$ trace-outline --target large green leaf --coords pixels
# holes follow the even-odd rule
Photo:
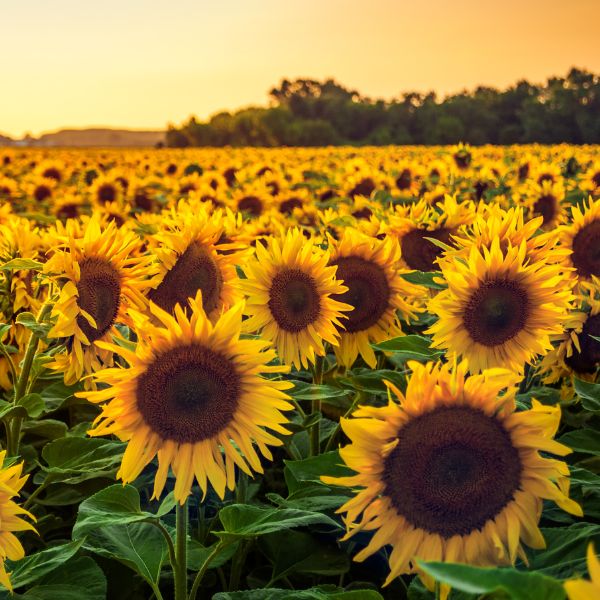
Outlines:
[[[17,270],[39,270],[43,267],[43,263],[36,261],[32,259],[22,258],[15,258],[1,265],[0,266],[0,270],[4,271]]]
[[[574,383],[574,387],[575,391],[580,398],[583,406],[586,410],[594,412],[600,412],[600,384],[592,383],[575,378]]]
[[[304,487],[307,482],[324,485],[321,480],[322,475],[338,477],[353,475],[353,471],[346,466],[340,456],[339,451],[335,450],[302,460],[294,461],[286,460],[284,474],[290,493]]]
[[[600,456],[600,432],[595,430],[586,428],[569,432],[560,437],[558,441],[572,449],[575,452]]]
[[[281,579],[293,573],[300,573],[317,574],[327,576],[339,575],[348,571],[350,566],[350,561],[348,555],[333,544],[328,545],[320,542],[308,533],[300,531],[285,531],[269,534],[260,539],[260,548],[269,559],[273,567],[271,579],[272,583]],[[286,549],[282,553],[282,548]]]
[[[48,474],[60,475],[63,483],[78,483],[92,477],[104,476],[115,471],[120,463],[125,446],[123,443],[107,439],[91,438],[69,437],[56,440],[43,447],[42,456],[48,465],[41,468]]]
[[[167,556],[168,552],[166,541],[160,531],[150,523],[130,522],[116,525],[103,525],[95,529],[87,531],[84,543],[84,548],[104,557],[116,559],[132,569],[147,581],[151,586],[157,584],[159,579],[162,565]]]
[[[434,360],[443,354],[443,352],[430,347],[431,341],[429,338],[417,335],[407,335],[380,342],[372,345],[375,349],[387,352],[393,353],[395,358],[400,361],[414,360],[423,361]]]
[[[101,568],[89,557],[76,557],[69,560],[61,566],[39,580],[35,586],[29,589],[24,594],[15,596],[26,600],[105,600],[107,584],[106,578]]]
[[[224,528],[223,531],[215,532],[221,539],[231,541],[239,539],[256,537],[282,530],[311,525],[325,525],[336,528],[340,527],[332,518],[320,513],[291,509],[265,508],[252,505],[234,504],[221,509],[219,517]]]
[[[309,400],[316,400],[327,401],[334,398],[350,397],[350,392],[346,389],[340,388],[329,385],[317,385],[297,380],[293,380],[294,388],[288,393],[296,399],[300,401]]]
[[[511,600],[564,600],[566,596],[561,582],[539,573],[531,572],[525,572],[512,568],[480,568],[461,564],[434,562],[419,562],[420,567],[428,574],[438,581],[445,583],[456,589],[473,594],[482,594],[498,592],[504,592]]]
[[[586,570],[586,553],[589,542],[594,542],[596,548],[600,548],[600,525],[585,523],[576,523],[567,527],[545,528],[540,529],[546,541],[546,550],[528,551],[529,563],[529,568],[538,572],[562,579],[566,579],[583,574]]]
[[[79,507],[77,519],[73,529],[73,538],[78,539],[100,528],[116,525],[124,525],[156,518],[154,514],[141,510],[139,492],[133,486],[127,485],[115,484],[100,491],[82,502]]]
[[[80,539],[63,545],[55,546],[47,549],[27,556],[18,562],[6,561],[6,570],[11,573],[11,582],[15,590],[19,589],[37,582],[48,574],[52,573],[75,555],[83,543]]]

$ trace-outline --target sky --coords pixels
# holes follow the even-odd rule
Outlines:
[[[97,2],[77,0],[0,0],[0,133],[18,137],[29,131],[35,135],[65,127],[107,126],[142,129],[164,129],[169,122],[179,124],[193,114],[203,119],[221,110],[268,103],[268,90],[285,77],[331,78],[370,97],[389,99],[407,91],[434,91],[442,95],[485,84],[503,88],[523,78],[539,84],[551,75],[564,75],[572,65],[600,73],[600,0],[360,0],[102,0]]]

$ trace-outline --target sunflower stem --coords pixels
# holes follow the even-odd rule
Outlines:
[[[325,453],[334,449],[334,445],[338,435],[341,428],[341,419],[337,423],[330,436],[328,440],[324,451]],[[357,391],[354,396],[353,400],[351,404],[344,414],[342,418],[347,418],[354,410],[359,400],[364,398],[363,392]]]
[[[310,456],[317,456],[320,452],[320,424],[318,420],[313,425],[310,432]],[[322,385],[324,367],[324,357],[320,356],[317,356],[313,370],[313,385]],[[321,411],[321,401],[319,397],[315,399],[311,400],[311,413],[313,414]]]
[[[239,474],[236,489],[236,503],[241,504],[245,504],[247,500],[248,480],[248,475],[239,469]]]
[[[183,504],[177,503],[176,508],[176,563],[173,567],[175,583],[175,600],[187,600],[187,561],[186,557],[187,549],[187,528],[188,512],[187,499]]]
[[[40,337],[32,330],[28,343],[24,357],[21,372],[16,382],[14,392],[14,403],[16,406],[25,395],[33,363],[38,347]],[[12,421],[10,436],[7,437],[7,453],[11,456],[17,456],[19,451],[20,436],[23,417],[15,417]],[[47,302],[41,308],[37,317],[37,323],[42,322],[50,311],[52,304]]]

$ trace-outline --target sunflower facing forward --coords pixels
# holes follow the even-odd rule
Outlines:
[[[340,296],[349,289],[336,279],[336,266],[327,266],[330,254],[319,249],[298,230],[289,230],[283,239],[269,238],[267,246],[256,244],[256,258],[242,266],[247,279],[240,280],[240,286],[248,297],[246,312],[250,317],[246,323],[247,330],[253,332],[261,330],[264,338],[273,342],[283,363],[301,368],[315,362],[315,355],[325,355],[323,340],[335,346],[339,344],[339,330],[345,326],[340,320],[344,312],[352,310],[352,306],[340,301]]]
[[[400,246],[396,240],[388,237],[382,240],[370,237],[351,229],[346,229],[342,238],[334,247],[330,264],[337,267],[337,277],[348,287],[348,291],[335,298],[350,305],[353,309],[345,320],[340,342],[334,350],[339,363],[350,368],[360,354],[369,366],[376,367],[376,356],[370,344],[403,334],[397,319],[399,315],[406,319],[414,317],[416,310],[408,300],[421,294],[421,290],[403,279],[399,268]]]
[[[102,343],[102,347],[123,357],[129,364],[129,368],[110,368],[95,373],[95,381],[108,387],[98,391],[80,393],[93,403],[105,403],[89,435],[96,436],[114,434],[128,443],[118,475],[126,483],[134,480],[158,454],[158,470],[155,477],[153,497],[160,498],[170,466],[176,478],[175,497],[182,505],[190,493],[194,477],[205,494],[209,482],[222,499],[226,488],[235,488],[235,465],[247,474],[262,472],[260,459],[253,445],[254,440],[261,454],[271,461],[272,457],[267,445],[278,446],[283,442],[264,428],[283,434],[289,433],[283,426],[287,421],[281,412],[292,409],[283,390],[293,386],[288,382],[262,378],[261,373],[276,373],[286,371],[285,367],[266,366],[276,357],[273,350],[263,351],[269,344],[265,341],[240,339],[243,306],[240,302],[219,317],[213,325],[204,312],[200,292],[190,303],[190,315],[179,305],[175,306],[174,317],[150,302],[151,313],[163,324],[159,328],[147,322],[138,332],[140,338],[135,353],[114,344]]]
[[[116,322],[129,323],[128,308],[142,308],[145,303],[144,293],[152,284],[150,277],[153,273],[147,259],[136,256],[142,243],[136,235],[124,229],[118,229],[113,221],[103,229],[95,218],[87,223],[83,237],[78,237],[74,228],[68,226],[64,231],[66,239],[62,248],[56,250],[45,266],[45,272],[61,287],[60,295],[52,310],[52,316],[56,321],[49,334],[50,338],[64,338],[67,351],[56,356],[55,362],[49,366],[64,373],[64,379],[68,386],[100,367],[102,363],[111,364],[112,353],[101,348],[97,342],[111,340]]]
[[[360,406],[351,419],[342,419],[342,427],[352,443],[339,451],[343,460],[357,474],[347,477],[322,477],[325,483],[362,489],[338,511],[344,513],[348,531],[346,539],[361,531],[375,531],[369,545],[356,555],[355,560],[362,561],[388,544],[393,547],[389,558],[390,572],[385,585],[400,575],[417,571],[416,560],[462,562],[477,565],[508,565],[525,556],[522,543],[537,550],[546,546],[538,525],[544,499],[553,501],[564,510],[576,515],[582,515],[581,507],[567,496],[569,469],[564,462],[540,456],[541,451],[564,457],[571,450],[552,439],[560,423],[560,407],[542,405],[534,400],[531,410],[516,412],[514,398],[518,376],[505,369],[495,369],[466,378],[466,362],[455,366],[430,363],[424,365],[410,361],[412,372],[405,395],[390,385],[399,402],[390,398],[386,407]]]
[[[524,363],[530,362],[536,355],[543,355],[551,349],[550,336],[562,333],[562,324],[569,308],[572,295],[559,266],[542,262],[528,262],[526,241],[514,247],[509,243],[504,253],[497,237],[489,248],[472,246],[467,260],[459,258],[443,262],[442,273],[449,287],[429,301],[429,311],[438,316],[438,320],[428,331],[433,334],[433,346],[445,348],[467,359],[472,373],[493,367],[506,367],[522,373]]]

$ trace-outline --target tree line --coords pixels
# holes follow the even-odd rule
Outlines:
[[[246,108],[235,112],[219,112],[204,123],[192,117],[180,127],[170,125],[166,135],[167,145],[173,147],[200,146],[305,146],[413,144],[452,144],[461,141],[472,144],[561,143],[583,144],[600,143],[600,76],[579,68],[572,68],[565,77],[552,77],[540,86],[523,80],[504,90],[481,86],[472,91],[465,91],[439,99],[433,91],[428,93],[408,92],[390,101],[369,98],[330,79],[323,82],[310,79],[284,80],[269,92],[270,106]]]

